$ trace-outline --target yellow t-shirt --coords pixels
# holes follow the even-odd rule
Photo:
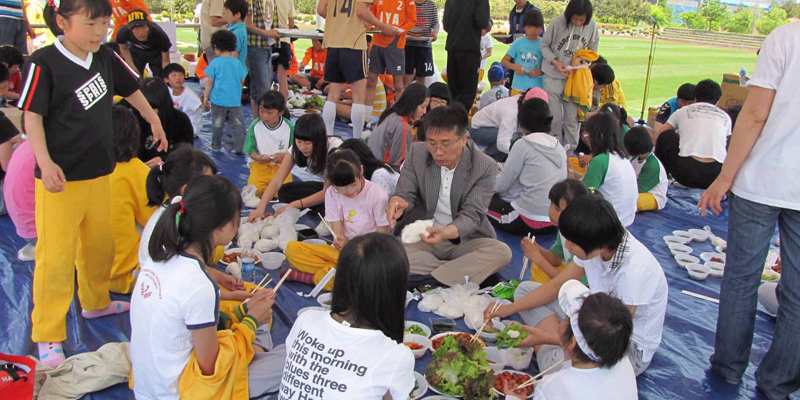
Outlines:
[[[627,110],[625,95],[618,80],[616,78],[612,83],[601,90],[601,98],[599,106],[610,102],[618,106]]]
[[[275,0],[276,14],[276,20],[277,24],[276,28],[285,29],[289,29],[289,18],[296,18],[296,12],[293,0]],[[290,43],[290,38],[282,38],[281,41],[285,43]]]
[[[111,280],[110,291],[117,293],[130,293],[137,279],[131,273],[138,268],[138,251],[140,239],[140,229],[146,224],[157,207],[148,207],[145,182],[150,169],[137,157],[127,162],[117,163],[114,172],[110,175],[111,213],[111,223],[115,246],[115,253],[111,271]]]
[[[373,0],[328,0],[327,6],[326,27],[323,39],[323,46],[326,48],[346,48],[358,50],[367,50],[366,33],[366,29],[365,22],[357,16],[356,9],[359,3],[373,4]]]

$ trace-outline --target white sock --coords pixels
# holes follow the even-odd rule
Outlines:
[[[362,135],[363,127],[366,114],[366,106],[362,104],[353,104],[351,111],[351,120],[353,123],[353,138],[360,139]]]
[[[336,115],[336,103],[330,101],[326,101],[323,108],[322,115],[326,127],[327,135],[334,135],[334,126]]]
[[[373,111],[373,106],[365,106],[366,109],[365,114],[365,124],[369,122],[370,122],[372,113]]]

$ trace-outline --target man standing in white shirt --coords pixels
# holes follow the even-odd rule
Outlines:
[[[738,119],[730,144],[730,151],[719,176],[702,196],[698,205],[705,215],[706,206],[716,213],[721,213],[721,199],[731,189],[726,272],[722,280],[715,349],[711,359],[712,369],[730,383],[738,385],[749,363],[754,330],[758,289],[763,266],[777,222],[781,241],[782,277],[777,293],[780,305],[771,346],[759,365],[755,375],[758,389],[770,399],[785,399],[800,387],[800,336],[797,331],[800,326],[800,189],[800,170],[794,162],[800,149],[800,128],[794,116],[800,108],[800,40],[800,21],[776,28],[763,43],[753,77],[748,83],[750,91]]]
[[[399,232],[404,225],[419,220],[433,220],[433,226],[426,229],[427,236],[421,234],[421,241],[405,245],[412,275],[416,275],[412,282],[425,282],[425,277],[429,276],[446,285],[453,285],[464,282],[464,277],[469,276],[471,282],[480,283],[494,273],[507,266],[511,258],[511,251],[506,244],[497,240],[495,231],[488,219],[487,210],[493,194],[498,164],[467,140],[468,117],[465,110],[459,105],[434,108],[425,118],[426,126],[426,142],[412,144],[397,183],[396,192],[387,205],[387,215],[391,227]],[[396,226],[397,220],[402,216],[400,226]]]
[[[668,120],[654,135],[655,155],[677,182],[684,186],[703,189],[707,188],[719,174],[727,153],[726,146],[728,137],[731,133],[732,124],[729,114],[715,105],[723,93],[719,84],[709,79],[699,82],[696,86],[694,92],[696,103],[683,107],[675,112]]]

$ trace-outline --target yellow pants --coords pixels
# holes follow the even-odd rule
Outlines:
[[[60,342],[67,339],[65,318],[73,298],[75,274],[77,268],[78,292],[81,309],[89,311],[101,310],[110,304],[109,289],[110,272],[114,255],[114,239],[107,233],[111,231],[110,214],[110,193],[109,176],[89,180],[64,183],[65,189],[59,193],[53,193],[46,190],[41,180],[37,179],[35,185],[35,216],[38,241],[35,253],[35,265],[33,281],[32,341],[37,342]]]
[[[586,167],[581,167],[580,164],[579,159],[576,157],[569,157],[568,161],[569,161],[571,171],[572,170],[578,172],[585,175],[586,171]]]
[[[483,79],[485,70],[483,69],[479,69],[479,78],[478,82],[481,82]]]
[[[256,162],[250,162],[250,174],[248,178],[247,184],[257,186],[256,195],[260,197],[272,179],[279,168],[279,165],[273,165]],[[289,173],[283,183],[287,183],[292,182],[292,175]],[[277,192],[275,196],[277,199]]]
[[[645,211],[658,210],[658,204],[654,196],[650,193],[639,193],[637,205],[637,211]]]
[[[531,281],[542,283],[550,282],[551,278],[536,264],[531,262],[530,272],[531,276]],[[563,263],[555,268],[562,270],[566,267],[566,263]]]
[[[327,273],[336,266],[340,252],[333,247],[327,244],[310,244],[297,241],[288,243],[285,253],[289,265],[296,270],[305,273],[314,274],[314,283],[318,284]],[[324,289],[330,291],[333,287],[333,280],[331,280],[325,285]]]

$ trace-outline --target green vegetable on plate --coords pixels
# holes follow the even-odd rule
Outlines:
[[[496,341],[498,349],[500,349],[504,346],[511,347],[516,347],[520,343],[528,336],[528,332],[522,329],[519,324],[512,324],[496,335]]]
[[[423,336],[427,336],[423,330],[420,326],[416,325],[411,325],[405,329],[405,333],[408,334],[414,334]]]
[[[452,336],[444,337],[442,345],[433,354],[433,361],[427,365],[425,375],[428,382],[440,392],[453,396],[463,396],[465,400],[489,399],[492,395],[490,391],[494,384],[494,377],[493,372],[486,360],[486,355],[480,342],[471,343],[467,340],[458,340]]]

